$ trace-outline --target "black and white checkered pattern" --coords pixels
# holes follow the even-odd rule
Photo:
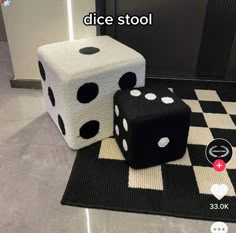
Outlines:
[[[236,196],[236,96],[228,91],[219,89],[217,90],[212,87],[208,90],[200,87],[194,88],[189,86],[183,91],[182,85],[174,85],[169,88],[192,108],[192,117],[187,149],[185,155],[182,159],[159,166],[146,169],[134,170],[126,166],[122,155],[114,139],[112,138],[106,139],[92,147],[82,150],[77,157],[77,169],[78,171],[78,163],[82,163],[85,167],[81,171],[87,172],[86,176],[96,180],[97,184],[92,186],[81,187],[102,194],[99,196],[93,197],[93,201],[88,198],[78,195],[72,205],[100,208],[115,209],[128,211],[154,213],[194,218],[227,221],[236,222],[236,205],[234,200]],[[205,157],[205,150],[207,145],[215,138],[223,138],[229,141],[233,147],[233,156],[225,171],[219,173],[215,171]],[[219,203],[209,190],[213,184],[226,184],[229,189],[227,195],[222,201],[222,203],[229,203],[230,211],[215,211],[209,210],[209,203]],[[73,170],[69,184],[63,198],[62,203],[67,204],[72,197],[70,195],[73,182]],[[103,196],[108,192],[110,196],[109,198]],[[76,189],[72,191],[76,194]],[[94,171],[89,172],[90,168]],[[80,174],[77,173],[77,179]]]
[[[205,159],[205,147],[215,138],[224,138],[230,141],[233,146],[234,153],[236,150],[236,141],[232,139],[236,138],[236,125],[233,120],[236,116],[236,102],[221,101],[220,97],[216,90],[203,90],[195,89],[188,98],[186,92],[183,101],[190,106],[192,111],[192,120],[189,134],[188,147],[185,155],[182,159],[169,163],[164,166],[173,165],[191,167],[196,178],[199,192],[203,194],[211,194],[210,191],[211,185],[217,183],[225,183],[229,188],[228,196],[236,196],[233,184],[230,179],[230,175],[225,171],[220,174],[215,172],[212,168],[212,165]],[[139,188],[159,190],[164,190],[163,179],[160,165],[155,167],[143,170],[137,170],[129,169],[129,178],[128,187],[133,188]],[[123,160],[123,157],[114,139],[105,139],[102,143],[99,155],[99,159],[104,159]],[[227,166],[227,169],[231,170],[236,168],[235,155]],[[174,92],[173,88],[169,89]]]

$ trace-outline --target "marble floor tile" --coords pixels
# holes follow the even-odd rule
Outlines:
[[[52,145],[67,146],[67,145],[60,132],[59,133],[59,129],[55,126],[55,124],[48,114],[46,114],[44,115],[45,119],[42,125],[39,127],[37,132],[33,140],[33,143],[43,145]]]
[[[43,115],[35,119],[29,120],[10,121],[12,120],[6,121],[0,121],[0,126],[1,130],[0,135],[0,145],[2,144],[6,144],[10,145],[14,144],[15,145],[29,144],[33,142],[34,138],[37,134],[41,127],[45,118],[44,119],[44,115]]]

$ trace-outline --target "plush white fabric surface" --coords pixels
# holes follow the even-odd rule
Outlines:
[[[145,59],[139,53],[107,36],[98,36],[75,41],[67,41],[43,46],[38,49],[38,59],[43,65],[46,75],[46,80],[42,82],[43,91],[47,105],[48,111],[50,115],[61,132],[58,122],[58,113],[62,118],[65,126],[66,134],[64,137],[69,146],[73,149],[78,149],[89,145],[105,138],[113,135],[113,96],[116,91],[120,89],[118,84],[121,77],[128,72],[132,72],[136,74],[137,82],[135,87],[145,86]],[[87,104],[81,103],[77,100],[77,93],[79,88],[85,84],[90,82],[98,84],[99,92],[97,96],[94,100]],[[81,125],[91,120],[96,120],[100,122],[100,129],[97,135],[89,139],[79,138]],[[96,47],[100,49],[100,52],[90,55],[81,54],[79,50],[84,47]],[[48,89],[49,85],[52,90],[55,98],[55,106],[53,107],[48,96]]]

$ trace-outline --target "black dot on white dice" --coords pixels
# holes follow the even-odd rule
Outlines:
[[[161,101],[165,104],[170,104],[174,103],[174,99],[170,97],[165,97],[161,98]]]
[[[125,139],[123,139],[122,145],[123,143],[123,148],[127,153],[128,149],[128,145]]]
[[[94,100],[97,96],[99,92],[99,89],[97,84],[95,83],[87,83],[85,84],[78,89],[77,95],[77,99],[80,103],[84,103],[85,104],[89,103]]]
[[[122,89],[130,89],[135,87],[137,81],[136,74],[132,72],[128,72],[126,73],[120,78],[119,83],[119,87]]]
[[[164,148],[168,145],[170,141],[168,137],[164,137],[162,138],[158,141],[158,145],[160,148]]]
[[[98,134],[100,126],[100,123],[98,121],[94,120],[93,120],[91,121],[90,121],[84,124],[80,129],[80,136],[84,139],[88,139],[92,138]]]
[[[118,137],[119,135],[119,128],[116,124],[115,128],[115,132]]]
[[[131,96],[137,97],[141,95],[141,91],[137,90],[133,89],[135,90],[131,90],[130,93]]]
[[[58,116],[58,123],[62,133],[64,136],[66,134],[65,127],[62,117],[59,115]]]
[[[55,98],[52,90],[49,86],[48,88],[48,95],[51,102],[52,106],[55,106]]]
[[[115,113],[118,118],[119,116],[119,109],[117,105],[115,105]]]
[[[41,62],[39,60],[38,65],[40,73],[41,76],[44,81],[46,80],[46,76],[44,68]]]
[[[158,97],[156,95],[152,93],[149,93],[145,95],[145,98],[150,101],[154,100]]]
[[[97,48],[95,47],[83,47],[85,48],[81,48],[79,51],[81,54],[86,55],[90,55],[95,54],[101,51]]]
[[[126,132],[128,132],[128,124],[126,119],[123,119],[123,126]]]

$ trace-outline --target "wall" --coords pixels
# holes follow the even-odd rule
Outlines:
[[[3,20],[2,11],[0,6],[0,41],[7,41],[6,35],[5,28]]]
[[[15,76],[15,79],[39,79],[39,74],[37,65],[36,52],[37,48],[41,45],[60,41],[69,40],[68,23],[67,0],[52,0],[48,1],[44,0],[39,1],[37,0],[14,0],[9,7],[2,7],[3,14],[8,40]],[[95,0],[72,0],[74,38],[77,39],[95,35],[95,28],[93,27],[86,28],[82,23],[83,14],[86,14],[95,9]]]
[[[82,38],[91,36],[96,35],[96,27],[90,26],[86,26],[82,23],[83,21],[83,17],[89,13],[91,12],[95,12],[96,10],[95,4],[95,0],[73,0],[73,15],[74,29],[74,33],[76,38]]]

